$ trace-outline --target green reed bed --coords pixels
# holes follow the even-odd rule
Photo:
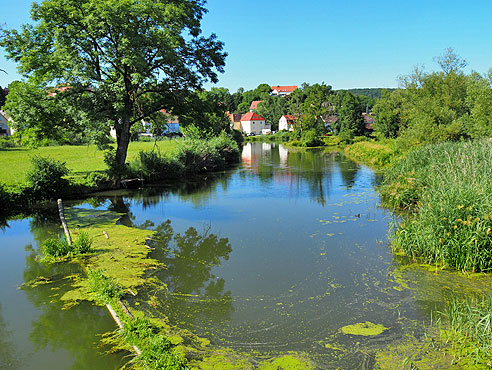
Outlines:
[[[448,324],[441,332],[441,339],[451,344],[457,360],[469,364],[470,368],[479,369],[490,369],[492,366],[492,296],[464,300],[454,299],[449,305],[447,311],[443,313],[443,317]]]
[[[492,176],[490,170],[492,166],[492,143],[485,141],[478,142],[445,143],[418,148],[389,168],[386,172],[381,191],[385,203],[397,209],[406,209],[410,211],[392,235],[392,246],[397,251],[413,257],[422,257],[429,263],[471,272],[488,271],[492,270]]]

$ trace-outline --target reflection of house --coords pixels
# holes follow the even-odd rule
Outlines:
[[[279,145],[278,148],[279,153],[280,165],[283,167],[287,167],[288,161],[288,149],[282,145]]]
[[[9,126],[9,119],[5,112],[0,110],[0,136],[11,136],[13,133],[12,129]]]
[[[272,86],[271,89],[272,89],[271,93],[272,95],[283,96],[287,96],[289,95],[299,87],[295,86]]]
[[[256,109],[257,109],[258,104],[265,101],[261,100],[259,101],[253,101],[250,106],[250,112],[252,112]]]
[[[292,115],[282,115],[282,116],[279,121],[279,125],[278,129],[279,131],[284,130],[293,131],[294,129],[295,121],[296,117]]]
[[[266,123],[264,118],[253,112],[245,113],[241,118],[241,129],[243,133],[249,134],[253,133],[258,135],[261,134],[263,129],[271,129],[270,125]]]
[[[362,113],[366,130],[371,131],[373,130],[373,124],[375,123],[375,119],[373,115],[373,113],[368,113],[370,114],[363,112],[365,113]]]

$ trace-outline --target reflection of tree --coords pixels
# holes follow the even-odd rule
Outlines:
[[[230,291],[224,292],[225,286],[224,279],[216,277],[211,271],[213,267],[221,264],[221,260],[228,260],[232,248],[227,238],[220,238],[206,230],[201,234],[192,226],[183,234],[174,234],[170,219],[156,228],[157,234],[153,242],[156,249],[153,256],[165,264],[166,268],[156,275],[166,284],[171,294],[165,300],[171,307],[164,307],[168,315],[188,313],[193,312],[194,317],[201,316],[209,319],[213,318],[226,319],[233,310]],[[195,298],[182,299],[178,297],[188,297],[195,296]]]
[[[76,370],[89,369],[111,369],[121,366],[121,356],[112,355],[104,356],[100,355],[94,343],[99,341],[98,335],[116,328],[110,317],[104,309],[86,302],[68,310],[63,310],[61,302],[56,299],[53,295],[60,294],[71,288],[63,277],[80,270],[77,265],[65,263],[46,265],[40,263],[35,260],[36,254],[32,246],[25,247],[29,252],[26,258],[26,267],[24,271],[24,278],[26,282],[41,276],[52,281],[51,283],[34,287],[23,287],[29,301],[41,312],[32,323],[33,328],[30,337],[32,341],[39,350],[50,346],[52,350],[65,350],[71,353],[71,359],[72,363],[70,369]],[[69,368],[70,364],[65,367]]]
[[[359,170],[360,170],[360,166],[356,163],[350,160],[343,158],[338,157],[338,164],[340,171],[341,177],[344,184],[348,189],[353,186]]]
[[[7,329],[6,325],[2,316],[1,313],[2,306],[0,304],[0,369],[5,370],[10,369],[14,369],[18,368],[16,357],[12,343],[7,340],[11,337],[11,333]]]

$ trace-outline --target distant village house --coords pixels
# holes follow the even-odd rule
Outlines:
[[[292,131],[294,130],[295,122],[296,117],[292,115],[282,115],[280,119],[279,118],[279,123],[278,130],[281,131],[283,130]]]
[[[271,95],[283,96],[287,96],[289,95],[299,87],[297,86],[273,86],[272,85],[271,90],[272,88]]]
[[[13,134],[13,130],[10,128],[9,123],[9,118],[5,112],[0,110],[0,136],[10,136]]]
[[[250,112],[252,112],[257,109],[258,104],[263,102],[265,101],[261,100],[259,101],[253,101],[250,106]]]
[[[271,130],[271,126],[264,121],[266,120],[254,112],[250,112],[245,114],[241,116],[241,131],[246,134],[252,134],[259,135],[267,131],[262,130]]]

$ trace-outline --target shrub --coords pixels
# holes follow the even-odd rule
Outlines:
[[[307,147],[315,147],[323,145],[323,143],[319,138],[317,134],[314,130],[308,130],[303,132],[302,137],[302,146]]]
[[[10,137],[0,137],[0,149],[3,149],[12,148],[16,146],[16,144],[12,138]]]
[[[238,163],[240,159],[240,153],[238,145],[233,139],[229,137],[223,132],[217,137],[215,137],[209,140],[210,149],[218,152],[225,161],[226,164],[231,164]]]
[[[104,153],[104,162],[108,168],[107,167],[106,173],[110,180],[117,180],[134,177],[130,167],[126,163],[122,165],[117,162],[115,158],[116,158],[116,150],[112,149],[108,150]]]
[[[140,174],[139,176],[147,180],[153,181],[165,178],[171,178],[178,177],[183,171],[183,166],[175,156],[162,156],[159,152],[153,151],[146,152],[144,151],[140,151],[137,158],[137,161],[131,163],[132,171]]]
[[[33,167],[27,174],[27,178],[28,184],[26,190],[29,195],[34,199],[52,199],[60,196],[67,192],[69,185],[69,181],[63,177],[68,175],[70,171],[66,168],[65,162],[61,162],[48,157],[34,156],[31,160]]]

